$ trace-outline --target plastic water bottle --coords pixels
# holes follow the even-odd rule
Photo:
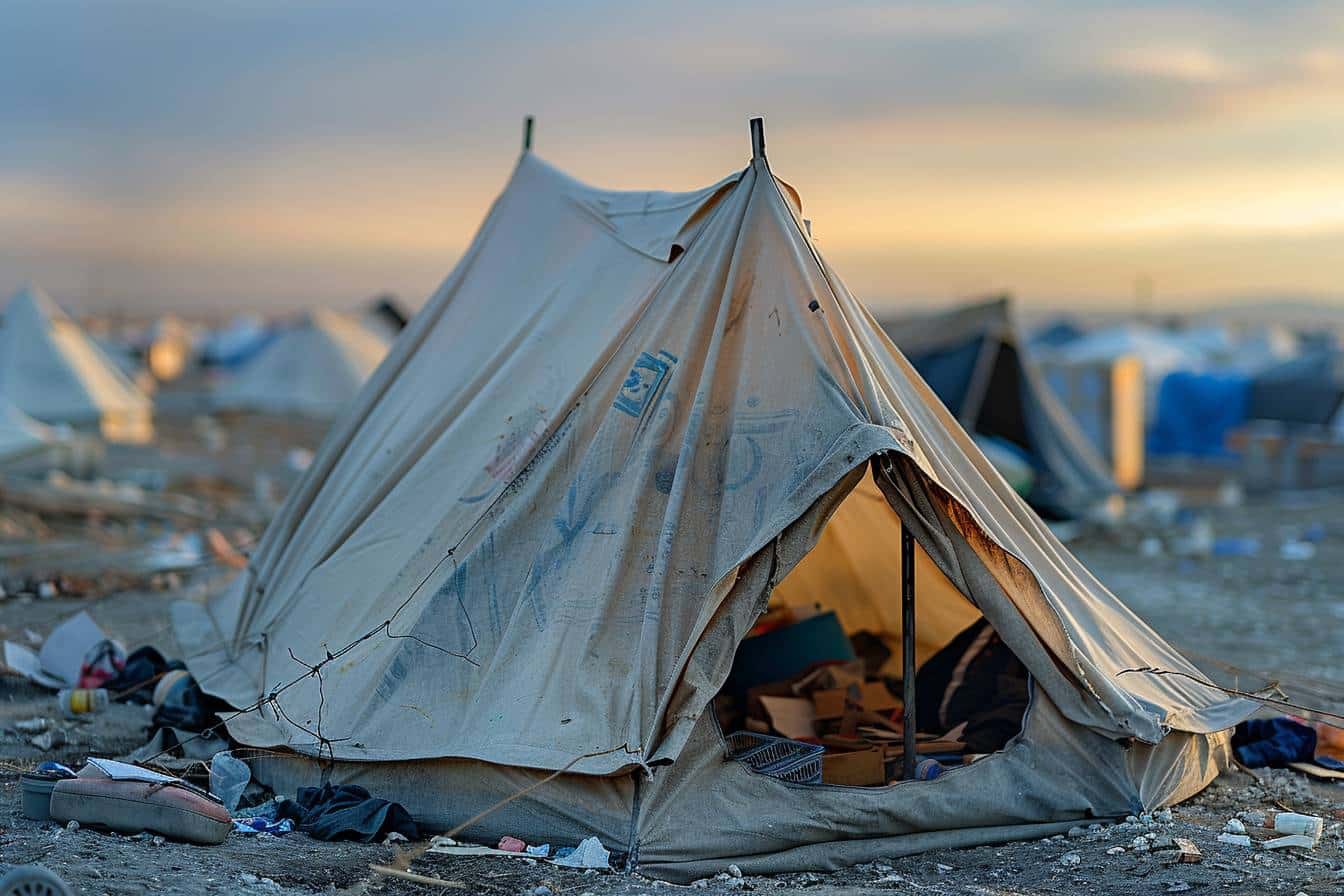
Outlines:
[[[58,691],[58,704],[65,715],[71,717],[100,711],[110,703],[109,692],[104,688],[93,689],[85,688],[72,688]]]

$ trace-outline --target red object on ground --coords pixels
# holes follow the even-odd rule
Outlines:
[[[497,849],[508,852],[521,853],[526,850],[526,843],[520,839],[510,836],[505,836],[500,840]]]

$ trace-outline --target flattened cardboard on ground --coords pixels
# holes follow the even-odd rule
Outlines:
[[[848,690],[840,688],[817,690],[812,696],[815,718],[820,721],[839,718],[844,715]],[[897,709],[901,706],[901,701],[893,695],[883,682],[879,681],[864,682],[861,688],[860,705],[866,710],[877,712],[887,712]]]

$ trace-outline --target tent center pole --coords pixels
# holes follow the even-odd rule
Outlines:
[[[918,758],[916,750],[917,717],[916,712],[915,606],[915,564],[914,560],[915,540],[908,527],[903,524],[901,530],[902,629],[903,695],[903,780],[914,780]]]
[[[525,117],[523,134],[522,147],[523,152],[526,153],[530,151],[532,147],[534,120],[533,116],[529,115]]]

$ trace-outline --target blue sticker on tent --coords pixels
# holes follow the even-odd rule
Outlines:
[[[677,358],[666,351],[660,351],[657,356],[641,351],[613,404],[615,408],[635,418],[640,418],[652,406],[661,390],[673,364],[677,363]]]

